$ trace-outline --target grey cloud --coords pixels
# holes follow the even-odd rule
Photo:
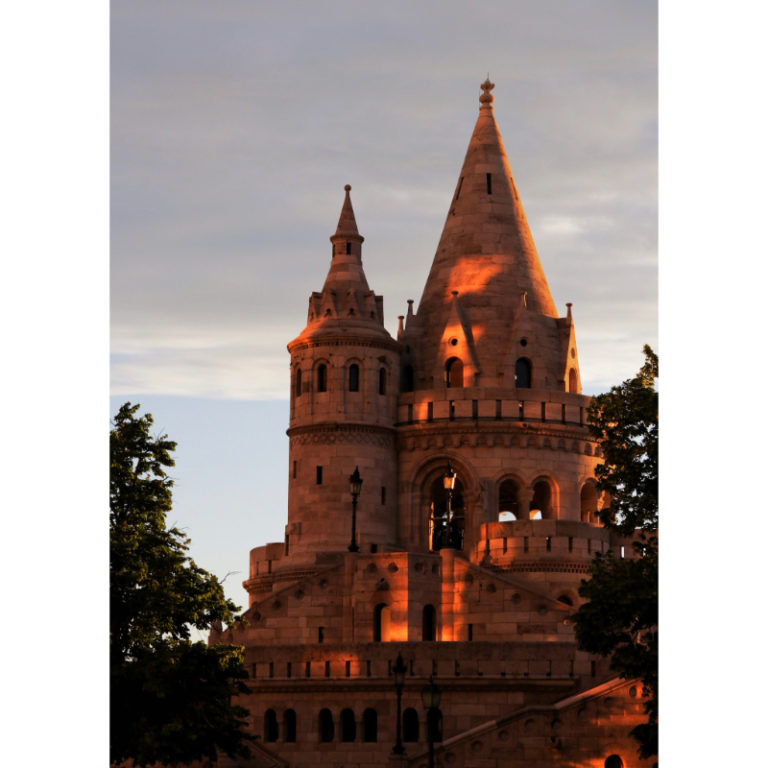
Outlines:
[[[224,397],[284,397],[282,365],[288,365],[284,345],[304,327],[308,294],[322,286],[345,183],[349,183],[364,244],[364,263],[371,287],[385,296],[387,324],[392,333],[408,299],[420,297],[476,115],[478,85],[488,69],[497,85],[495,108],[511,163],[557,306],[574,301],[584,381],[613,382],[637,369],[642,342],[655,340],[656,156],[656,22],[654,5],[629,2],[487,3],[473,10],[463,3],[371,4],[363,14],[356,3],[187,2],[116,2],[112,14],[112,292],[114,387],[120,391],[215,392]],[[611,337],[600,332],[607,324],[621,330]],[[206,343],[190,343],[205,328]]]

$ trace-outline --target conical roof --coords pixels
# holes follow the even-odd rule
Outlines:
[[[370,289],[363,269],[361,254],[364,237],[359,233],[350,197],[351,187],[348,183],[345,187],[345,196],[336,232],[330,238],[333,245],[330,267],[321,292],[312,292],[309,301],[307,325],[300,335],[289,344],[289,349],[301,342],[311,339],[362,336],[392,341],[383,324],[383,299]]]
[[[370,290],[363,269],[361,255],[361,245],[365,238],[359,234],[350,197],[351,187],[348,183],[345,187],[345,196],[336,232],[330,238],[333,248],[331,265],[324,285],[323,290],[346,291],[352,290],[366,292]]]
[[[417,313],[425,321],[427,315],[441,315],[448,312],[452,291],[458,291],[465,311],[478,302],[500,308],[504,305],[516,306],[521,292],[525,290],[527,309],[555,318],[557,314],[514,181],[492,107],[493,97],[489,91],[495,86],[487,79],[482,85],[480,112],[470,141],[450,208]],[[430,317],[430,324],[437,321],[439,317]]]

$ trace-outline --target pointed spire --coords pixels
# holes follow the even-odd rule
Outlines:
[[[335,238],[351,237],[355,239],[359,238],[360,243],[364,240],[359,234],[350,197],[351,185],[347,184],[344,186],[345,192],[345,197],[342,208],[336,232],[331,238],[332,243]]]
[[[494,370],[499,350],[506,349],[510,324],[518,311],[521,293],[525,292],[525,306],[530,313],[551,318],[558,317],[510,168],[508,159],[494,115],[492,91],[496,85],[487,78],[481,85],[479,112],[428,278],[415,316],[423,336],[422,349],[425,361],[437,353],[439,341],[438,335],[446,323],[453,291],[460,291],[462,308],[475,333],[479,362],[486,371]]]
[[[361,256],[361,246],[365,238],[359,234],[350,197],[351,186],[348,184],[344,186],[345,196],[336,232],[330,238],[332,245],[332,257],[331,266],[323,288],[324,293],[327,289],[338,291],[369,291],[368,284],[363,270]]]
[[[557,314],[512,175],[492,106],[494,99],[490,91],[496,86],[487,78],[481,86],[479,115],[468,147],[449,213],[447,217],[419,310],[446,302],[452,289],[460,289],[462,294],[483,292],[487,298],[490,292],[502,296],[517,295],[520,290],[528,290],[528,309],[553,317]]]

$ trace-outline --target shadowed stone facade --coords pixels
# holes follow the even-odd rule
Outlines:
[[[435,757],[437,765],[473,768],[500,766],[639,767],[629,730],[644,719],[639,683],[613,679],[605,661],[577,650],[569,617],[580,601],[577,590],[594,553],[611,548],[631,556],[630,542],[613,539],[595,516],[601,503],[592,480],[601,452],[584,425],[589,398],[582,395],[571,305],[558,317],[530,232],[493,113],[492,83],[482,84],[481,108],[418,309],[401,316],[396,340],[384,329],[383,300],[369,288],[362,266],[362,246],[347,185],[324,288],[310,296],[306,329],[288,345],[291,361],[289,500],[285,540],[251,550],[246,622],[210,638],[244,645],[253,693],[244,699],[260,742],[248,766],[427,766],[426,716],[419,693],[431,675],[442,691]],[[393,755],[397,715],[392,667],[400,652],[407,668],[402,698],[403,756]],[[355,551],[350,551],[353,509],[349,477],[357,466],[363,481],[356,512]]]

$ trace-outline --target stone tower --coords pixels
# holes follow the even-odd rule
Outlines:
[[[242,622],[209,640],[243,644],[252,693],[244,698],[258,742],[254,758],[242,766],[427,766],[428,732],[435,738],[439,766],[634,768],[639,764],[629,730],[643,719],[639,683],[614,679],[605,661],[577,650],[569,615],[580,603],[578,588],[596,551],[632,552],[631,547],[600,526],[596,514],[601,503],[592,478],[601,452],[584,425],[589,398],[582,395],[571,307],[559,318],[534,245],[493,112],[492,82],[481,85],[480,110],[418,309],[409,308],[394,340],[383,327],[383,301],[370,290],[362,267],[362,245],[347,186],[324,288],[310,297],[306,329],[287,346],[291,356],[289,504],[285,541],[258,546],[250,553],[249,606]],[[443,691],[440,705],[426,716],[419,693],[429,679]],[[400,709],[396,703],[393,668],[400,657],[406,666]],[[364,481],[359,496],[351,497],[350,476],[357,467]]]
[[[290,470],[288,517],[284,552],[292,567],[303,567],[330,553],[346,551],[352,539],[348,510],[349,476],[358,465],[367,487],[381,488],[379,505],[361,505],[356,540],[369,548],[395,542],[396,504],[396,481],[395,422],[400,346],[384,328],[383,299],[370,290],[361,263],[363,237],[359,234],[350,197],[351,186],[346,184],[344,202],[335,234],[330,239],[332,244],[331,263],[323,288],[310,297],[306,329],[287,346],[291,355]]]

